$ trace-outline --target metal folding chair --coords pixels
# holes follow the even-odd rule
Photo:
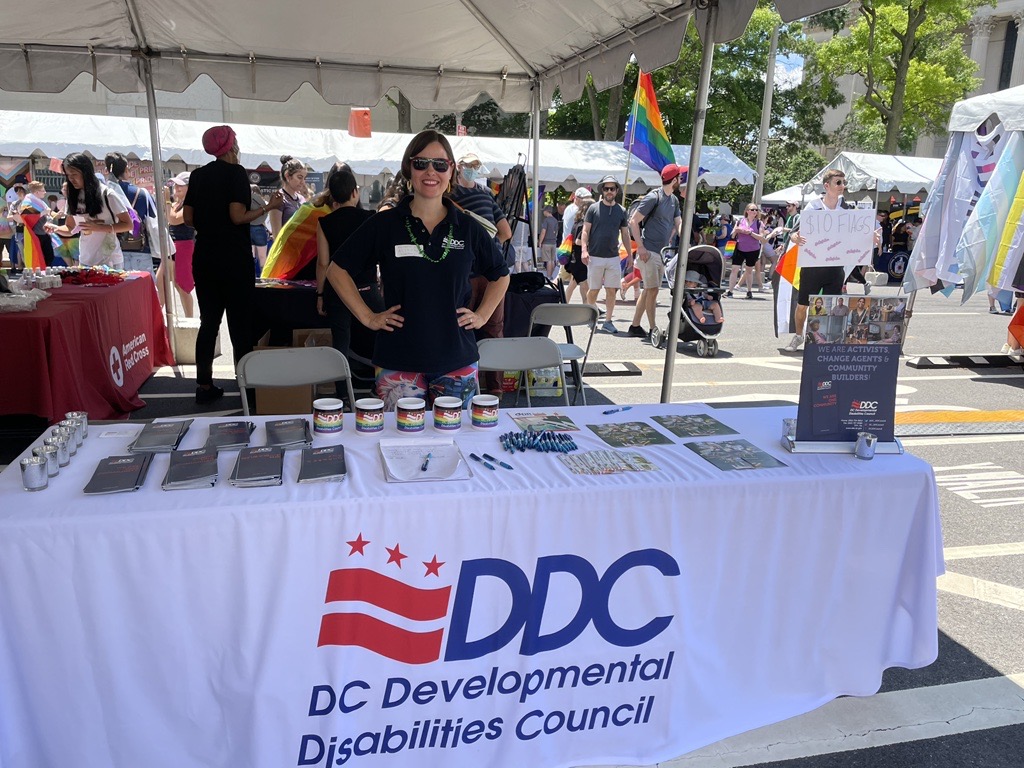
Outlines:
[[[558,343],[558,347],[564,361],[569,361],[574,381],[575,392],[572,402],[575,406],[577,398],[582,394],[583,405],[587,405],[583,382],[583,375],[589,351],[599,318],[599,311],[596,306],[585,304],[543,304],[535,307],[531,314],[528,334],[532,336],[534,325],[553,326],[562,326],[566,334],[566,343]],[[575,326],[587,326],[588,336],[584,348],[574,343],[571,328]]]
[[[355,399],[348,362],[343,354],[332,347],[314,346],[250,351],[239,361],[236,371],[236,378],[241,395],[243,415],[250,416],[246,388],[253,387],[284,387],[345,381],[350,409],[354,407]]]
[[[555,368],[558,372],[558,380],[566,407],[569,402],[564,374],[562,369],[563,361],[557,344],[547,337],[511,337],[505,338],[479,340],[478,345],[480,357],[478,365],[480,371],[522,371],[519,388],[526,386],[527,406],[531,405],[529,385],[527,371],[545,368]]]

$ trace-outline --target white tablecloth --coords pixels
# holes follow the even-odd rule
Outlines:
[[[16,463],[0,475],[0,768],[274,766],[335,764],[544,766],[659,762],[742,731],[803,713],[843,694],[868,695],[877,690],[885,667],[922,667],[937,657],[936,577],[943,569],[937,495],[931,467],[911,456],[788,455],[778,444],[782,417],[794,409],[708,409],[702,406],[660,404],[604,416],[599,407],[569,409],[581,449],[606,448],[585,424],[649,420],[651,415],[708,412],[787,464],[784,468],[723,473],[672,438],[674,444],[641,449],[659,471],[583,477],[569,474],[552,454],[503,454],[494,434],[465,428],[455,436],[465,454],[488,452],[514,465],[514,471],[472,465],[473,479],[456,482],[385,484],[375,438],[354,434],[350,415],[342,435],[315,444],[344,443],[350,476],[341,484],[297,485],[298,451],[287,452],[284,486],[241,490],[226,483],[237,453],[221,453],[219,484],[210,490],[162,492],[167,456],[156,456],[142,491],[89,498],[81,493],[99,458],[124,452],[138,425],[93,425],[85,447],[44,493],[23,493]],[[199,447],[207,437],[207,419],[194,422],[181,447]],[[503,412],[498,432],[514,428]],[[385,437],[396,437],[390,415]],[[251,444],[264,442],[262,425]]]

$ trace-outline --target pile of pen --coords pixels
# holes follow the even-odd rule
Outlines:
[[[532,431],[530,432],[511,432],[500,435],[499,439],[503,448],[510,452],[533,450],[544,452],[568,453],[578,450],[576,443],[568,434],[548,431]]]

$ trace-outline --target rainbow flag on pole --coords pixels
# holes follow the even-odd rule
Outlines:
[[[640,71],[633,108],[627,122],[623,145],[625,149],[637,157],[652,169],[659,172],[667,165],[675,162],[674,152],[668,137],[660,112],[651,75]]]

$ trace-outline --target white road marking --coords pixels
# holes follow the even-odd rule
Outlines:
[[[731,768],[818,756],[947,736],[1024,723],[1024,674],[1011,675],[886,693],[864,698],[848,697],[836,699],[807,714],[729,738],[681,757],[659,764],[659,768]]]
[[[1017,610],[1024,610],[1024,589],[952,572],[948,572],[937,578],[937,588],[942,591],[976,599],[983,602]]]
[[[944,467],[934,467],[937,485],[985,509],[1010,506],[1024,505],[1024,474],[1013,470],[1008,470],[991,462],[979,462],[977,463]]]
[[[944,557],[946,561],[964,559],[1019,555],[1024,554],[1024,542],[952,547],[944,548]]]

